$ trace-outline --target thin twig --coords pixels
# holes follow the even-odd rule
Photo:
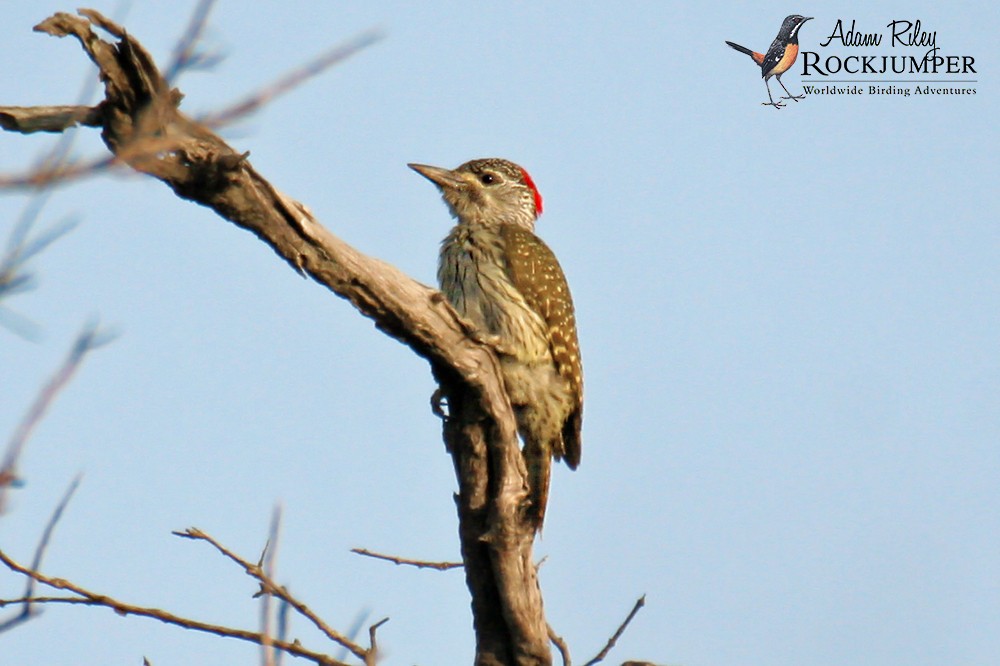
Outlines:
[[[6,295],[9,283],[18,270],[23,268],[27,262],[45,250],[54,242],[77,226],[74,220],[65,220],[29,240],[28,236],[51,192],[47,190],[32,198],[16,224],[8,241],[8,245],[4,255],[0,262],[0,296]]]
[[[346,635],[355,641],[360,634],[372,613],[371,609],[366,609],[358,612],[349,628]],[[341,659],[345,659],[349,651],[345,648],[342,648],[337,658]]]
[[[69,485],[63,496],[50,517],[39,540],[30,568],[36,571],[40,568],[43,558],[56,526],[61,518],[65,509],[79,485],[82,475],[78,474]],[[26,600],[21,612],[0,624],[0,633],[8,630],[27,621],[34,615],[31,599],[35,596],[35,579],[28,577],[25,590],[22,599]]]
[[[7,297],[30,290],[35,284],[34,276],[26,270],[27,263],[72,229],[75,223],[69,219],[29,239],[29,234],[39,218],[42,210],[52,194],[52,190],[39,190],[29,199],[10,233],[6,248],[0,261],[0,301]],[[18,315],[7,307],[0,305],[0,324],[27,339],[32,340],[39,338],[37,326],[29,320]]]
[[[283,642],[287,639],[289,623],[289,603],[282,598],[279,602],[277,614],[277,636],[278,640]],[[284,652],[278,650],[275,660],[275,666],[282,666],[283,660]]]
[[[0,188],[7,189],[37,188],[66,183],[95,174],[105,172],[116,166],[123,166],[115,156],[94,158],[88,161],[76,162],[68,159],[66,163],[49,168],[35,168],[23,174],[5,175],[0,175]]]
[[[263,573],[261,567],[250,562],[232,552],[211,536],[196,528],[190,528],[184,531],[174,531],[173,534],[180,537],[207,542],[223,555],[243,568],[246,573],[261,583],[263,590],[285,601],[298,613],[307,619],[318,629],[331,640],[346,648],[357,657],[363,660],[367,653],[365,649],[331,627],[319,617],[307,606],[289,593],[287,589],[277,584]]]
[[[20,597],[7,599],[0,599],[0,608],[8,606],[24,604],[52,604],[85,605],[99,605],[98,603],[86,598],[75,596],[24,596]],[[7,629],[6,622],[3,628]]]
[[[372,558],[391,562],[397,565],[406,565],[421,568],[428,568],[443,571],[451,569],[462,568],[463,564],[460,562],[450,562],[444,561],[440,562],[424,561],[405,558],[377,553],[363,548],[352,548],[351,552],[360,555]]]
[[[563,638],[556,633],[550,624],[547,624],[547,630],[550,641],[556,646],[560,653],[563,666],[571,666],[571,661],[570,652],[567,644]]]
[[[110,341],[114,337],[109,334],[98,330],[96,324],[88,324],[77,337],[62,365],[39,394],[9,441],[0,471],[0,513],[4,510],[7,488],[17,480],[17,465],[23,449],[33,430],[40,422],[58,394],[65,387],[79,367],[83,359],[88,352]]]
[[[638,612],[645,604],[645,593],[636,602],[627,617],[608,641],[604,648],[592,659],[583,666],[592,666],[600,662],[605,658],[621,636],[629,624]]]
[[[56,527],[69,503],[76,491],[82,479],[82,473],[78,473],[70,483],[52,514],[45,528],[37,546],[30,568],[36,571],[40,570],[43,559],[49,543]],[[34,580],[30,578],[24,594],[29,597],[34,594]]]
[[[375,666],[378,657],[378,653],[376,635],[377,629],[389,621],[390,617],[385,617],[369,627],[369,648],[365,660],[366,666]]]
[[[273,511],[270,525],[268,538],[257,566],[262,570],[263,575],[270,579],[274,580],[274,571],[278,546],[281,521],[281,505],[276,505]],[[263,666],[274,666],[275,660],[275,652],[270,644],[272,614],[271,609],[273,596],[262,588],[261,601],[261,614],[260,621],[262,634],[266,640],[262,647],[262,660]]]
[[[315,59],[292,71],[270,84],[261,88],[245,98],[219,111],[201,116],[197,120],[208,127],[217,128],[231,123],[255,111],[275,98],[297,87],[307,80],[321,73],[330,67],[343,61],[382,39],[384,33],[374,29],[362,33],[347,42],[335,46]]]
[[[125,603],[109,596],[94,592],[64,579],[50,577],[19,564],[0,549],[0,561],[10,570],[32,578],[41,584],[54,589],[70,591],[82,598],[79,602],[71,602],[61,597],[54,597],[50,603],[75,603],[109,608],[120,615],[135,615],[149,618],[191,630],[204,632],[245,641],[261,645],[264,639],[260,633],[212,624],[178,616],[167,611]],[[298,641],[286,642],[272,641],[275,647],[291,655],[309,660],[321,666],[348,666],[344,663],[328,656],[305,648]],[[40,603],[45,597],[33,598],[33,603]],[[2,600],[0,604],[12,603],[19,600]]]
[[[215,0],[201,0],[194,10],[184,33],[175,46],[171,63],[167,67],[164,72],[164,78],[171,85],[184,70],[199,67],[208,67],[215,64],[219,58],[215,56],[200,54],[195,50],[207,23],[208,16],[215,4]]]

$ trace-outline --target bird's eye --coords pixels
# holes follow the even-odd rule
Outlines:
[[[485,173],[480,176],[480,180],[482,184],[486,185],[490,185],[496,182],[495,176],[490,173]]]

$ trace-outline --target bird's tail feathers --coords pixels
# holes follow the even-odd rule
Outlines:
[[[525,449],[525,459],[527,468],[529,488],[527,514],[529,519],[534,525],[536,531],[541,531],[546,510],[551,473],[552,461],[551,451],[543,445],[528,444]]]
[[[725,43],[732,48],[753,58],[755,53],[750,49],[730,41],[726,40]]]

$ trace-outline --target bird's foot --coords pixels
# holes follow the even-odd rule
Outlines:
[[[480,344],[491,347],[500,352],[500,336],[498,335],[484,332],[468,320],[463,317],[459,317],[458,321],[463,331],[468,338]]]
[[[796,101],[796,102],[805,98],[805,94],[797,96],[793,95],[787,96],[783,96],[780,98],[785,99],[791,99]]]
[[[775,102],[771,101],[773,102],[763,102],[760,104],[767,106],[772,106],[778,109],[782,108],[786,105],[780,102]]]
[[[470,325],[466,330],[467,337],[480,344],[491,348],[496,354],[509,356],[514,355],[513,350],[504,344],[500,335],[491,333],[486,333]]]
[[[439,386],[433,393],[430,399],[431,408],[434,414],[443,420],[447,420],[450,416],[446,410],[448,404],[447,397]]]

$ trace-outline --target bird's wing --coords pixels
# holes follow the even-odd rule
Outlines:
[[[766,77],[769,72],[779,63],[784,56],[785,52],[785,44],[780,38],[776,38],[772,43],[763,59],[760,63],[763,77]]]
[[[563,425],[564,449],[563,456],[570,467],[575,469],[580,461],[583,394],[582,364],[576,332],[574,306],[565,276],[553,252],[541,239],[526,229],[512,225],[504,225],[502,231],[507,249],[508,271],[512,281],[529,306],[542,317],[548,328],[551,354],[557,370],[570,386],[574,402],[574,409]]]

